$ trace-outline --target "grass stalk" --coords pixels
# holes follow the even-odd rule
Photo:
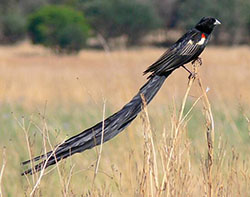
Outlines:
[[[176,147],[176,142],[179,135],[180,128],[184,120],[183,117],[184,110],[186,105],[187,99],[188,96],[192,86],[195,80],[195,77],[190,77],[189,79],[187,88],[185,94],[183,98],[182,104],[180,109],[178,119],[175,124],[173,128],[174,130],[174,134],[173,139],[169,153],[168,160],[166,166],[166,171],[163,176],[162,183],[161,181],[161,186],[158,195],[160,196],[165,187],[166,183],[166,181],[168,174],[170,170],[170,165],[172,158],[174,152]],[[195,76],[197,72],[197,68],[194,64],[193,68],[194,72],[194,76]]]
[[[94,188],[94,184],[98,171],[101,158],[101,155],[103,147],[104,130],[105,126],[105,117],[106,105],[106,101],[104,101],[103,110],[102,125],[102,130],[101,141],[100,148],[97,159],[95,167],[94,175],[92,184],[92,188]]]
[[[214,156],[214,120],[212,112],[211,107],[206,91],[204,87],[201,79],[199,75],[198,78],[198,83],[200,88],[203,95],[202,99],[203,107],[205,112],[206,124],[206,137],[208,150],[206,164],[207,176],[208,196],[211,197],[213,196],[213,181],[212,172]]]
[[[2,185],[2,181],[4,172],[6,165],[7,162],[6,157],[6,149],[7,148],[3,147],[2,161],[2,165],[0,173],[0,197],[3,197]]]

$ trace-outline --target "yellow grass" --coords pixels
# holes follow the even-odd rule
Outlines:
[[[118,107],[122,105],[136,93],[140,86],[145,82],[146,78],[142,76],[142,72],[151,64],[163,53],[165,49],[155,48],[142,48],[136,49],[115,51],[108,54],[102,51],[84,50],[77,56],[56,56],[52,54],[47,50],[41,47],[36,47],[25,43],[16,47],[0,47],[0,99],[9,102],[20,102],[21,104],[40,103],[44,104],[45,100],[50,103],[59,101],[74,102],[74,101],[82,103],[92,100],[106,98],[110,103],[114,103]],[[250,48],[246,47],[229,48],[219,47],[208,47],[202,57],[203,61],[203,65],[200,71],[202,77],[211,90],[210,93],[212,100],[217,100],[225,104],[231,102],[236,103],[240,103],[249,105],[250,97],[250,85],[249,81],[250,71]],[[181,96],[186,87],[188,73],[183,69],[178,69],[168,80],[160,92],[158,99],[170,99]],[[197,96],[194,90],[193,96]]]
[[[46,170],[40,181],[39,174],[32,177],[20,177],[20,173],[23,168],[18,164],[31,154],[38,155],[43,148],[51,149],[50,143],[44,146],[42,134],[49,134],[52,139],[52,146],[58,144],[66,138],[77,133],[102,119],[104,99],[107,114],[111,114],[120,108],[137,93],[138,89],[145,83],[146,77],[142,77],[142,72],[166,50],[162,48],[138,48],[127,50],[120,50],[107,53],[103,51],[89,50],[83,50],[78,56],[55,56],[42,47],[30,45],[26,42],[17,46],[9,47],[0,47],[0,107],[7,104],[11,108],[6,112],[0,111],[0,132],[1,138],[0,169],[5,172],[0,174],[0,191],[6,196],[22,196],[31,194],[35,196],[138,196],[243,196],[250,195],[248,190],[250,178],[249,167],[249,139],[250,127],[245,126],[249,124],[250,94],[250,48],[245,46],[232,48],[220,47],[208,47],[202,55],[203,65],[199,69],[199,74],[202,80],[204,89],[209,88],[207,101],[196,80],[187,90],[188,82],[188,73],[181,68],[174,72],[165,83],[148,108],[143,111],[141,118],[136,119],[132,125],[116,138],[103,145],[102,150],[94,149],[75,156],[65,161],[52,171]],[[212,147],[208,144],[206,134],[210,131],[212,112],[215,119],[215,140]],[[35,112],[44,110],[45,103],[47,103],[45,117]],[[21,106],[24,111],[16,112],[17,106]],[[25,118],[19,118],[23,113],[27,114]],[[11,110],[15,112],[13,116],[9,116]],[[26,140],[31,142],[27,148]],[[60,113],[67,114],[65,119]],[[199,137],[189,137],[194,134]],[[60,134],[54,131],[61,130]]]

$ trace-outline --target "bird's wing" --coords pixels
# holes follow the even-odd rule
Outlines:
[[[150,72],[154,75],[155,74],[160,75],[171,70],[173,70],[191,61],[193,57],[200,54],[204,47],[204,43],[202,39],[202,35],[200,32],[196,31],[189,31],[181,38],[171,47],[154,63],[143,73],[145,74]]]

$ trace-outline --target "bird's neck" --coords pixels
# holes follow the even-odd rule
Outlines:
[[[200,31],[208,35],[212,33],[211,32],[213,31],[213,28],[211,28],[200,26],[196,26],[195,28]]]

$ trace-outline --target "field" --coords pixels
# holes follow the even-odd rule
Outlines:
[[[101,159],[98,155],[100,147],[77,154],[59,164],[54,168],[49,168],[36,187],[39,175],[23,177],[19,175],[25,168],[19,163],[29,158],[29,149],[33,156],[40,154],[46,149],[50,149],[65,139],[78,133],[102,120],[105,106],[105,118],[118,110],[132,98],[146,81],[146,77],[141,73],[164,52],[164,48],[138,48],[108,52],[100,50],[83,50],[78,56],[56,56],[40,46],[33,46],[26,42],[16,46],[0,46],[0,170],[0,196],[29,196],[32,192],[32,196],[209,196],[211,191],[211,196],[250,196],[249,184],[250,180],[249,164],[250,136],[250,48],[245,46],[228,48],[222,47],[208,47],[202,56],[203,64],[199,69],[199,74],[205,88],[210,102],[214,120],[215,132],[211,170],[209,171],[208,147],[206,136],[206,110],[201,98],[195,103],[202,93],[196,79],[187,98],[183,115],[188,114],[182,123],[178,120],[179,114],[188,85],[188,73],[181,68],[174,72],[166,81],[157,95],[144,112],[122,133],[102,146]],[[43,134],[48,134],[49,139],[44,146]],[[96,161],[100,158],[100,164],[96,169]]]

